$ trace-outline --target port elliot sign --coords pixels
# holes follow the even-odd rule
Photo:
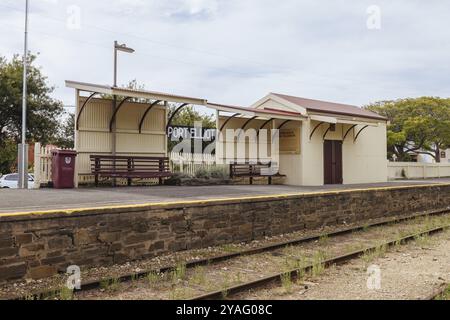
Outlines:
[[[216,135],[217,129],[212,129],[199,127],[179,126],[169,126],[167,132],[168,136],[172,141],[176,141],[189,139],[196,140],[209,141],[213,141],[216,139]]]

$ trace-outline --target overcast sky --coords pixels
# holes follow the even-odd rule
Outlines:
[[[380,100],[426,95],[449,96],[450,80],[450,2],[441,0],[390,0],[386,1],[344,0],[75,0],[30,0],[30,30],[29,47],[31,51],[40,53],[37,63],[48,77],[49,83],[56,87],[54,97],[70,105],[74,104],[74,92],[63,85],[65,79],[104,84],[112,84],[113,40],[124,42],[136,50],[135,54],[121,54],[119,58],[119,85],[135,79],[147,89],[205,98],[212,102],[248,106],[270,92],[276,92],[317,99],[361,105]],[[23,53],[24,0],[0,0],[0,55],[10,58],[14,53]]]

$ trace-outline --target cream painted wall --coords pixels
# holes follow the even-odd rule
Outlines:
[[[299,185],[316,186],[322,186],[324,181],[323,168],[323,140],[324,128],[327,125],[322,125],[315,133],[311,140],[309,138],[312,131],[317,124],[317,122],[308,120],[308,121],[303,122],[302,129],[302,147],[301,168],[303,175]]]
[[[354,144],[354,136],[362,126],[356,127],[355,131],[350,132],[343,145],[343,174],[344,184],[373,183],[386,182],[388,178],[386,143],[386,125],[382,123],[377,127],[369,127],[363,131]],[[320,186],[324,184],[324,152],[323,147],[324,135],[330,124],[322,124],[314,134],[311,140],[309,138],[312,131],[319,122],[307,120],[301,122],[291,122],[283,128],[301,128],[301,154],[279,154],[280,173],[287,175],[286,185]],[[335,132],[328,132],[325,139],[342,141],[343,137],[351,125],[337,123]],[[246,120],[242,119],[232,119],[226,128],[240,128]],[[218,158],[224,158],[219,149],[225,150],[222,139],[218,144]],[[248,127],[257,129],[264,122],[260,121],[255,121]],[[283,121],[275,120],[272,128],[277,128]],[[220,127],[226,118],[221,117],[218,122]]]
[[[344,184],[373,183],[386,182],[388,179],[387,141],[386,123],[380,123],[379,127],[369,127],[362,132],[355,144],[353,141],[353,135],[347,138],[343,146],[343,156]],[[358,126],[358,130],[363,127]]]
[[[380,123],[379,127],[369,127],[363,131],[356,142],[354,142],[354,131],[350,132],[343,144],[343,184],[373,183],[386,182],[388,178],[386,142],[386,124]],[[302,142],[303,144],[302,163],[303,177],[301,184],[315,186],[324,184],[324,167],[323,136],[328,128],[328,124],[323,124],[315,133],[310,142],[309,139],[309,134],[318,123],[317,121],[304,122]],[[350,125],[337,124],[335,132],[329,132],[325,139],[328,140],[342,140],[345,133],[350,127]],[[359,126],[355,130],[357,131],[363,127]]]
[[[227,139],[227,134],[226,130],[229,129],[236,130],[241,128],[250,119],[246,118],[234,118],[228,122],[221,135],[216,142],[216,154],[219,162],[226,160],[230,161],[238,158],[238,147],[246,152],[239,152],[244,156],[240,156],[239,159],[244,158],[244,160],[249,160],[250,156],[250,147],[254,150],[253,154],[256,153],[257,157],[260,151],[257,147],[259,142],[254,139],[250,140],[252,135],[248,134],[244,141],[244,134],[242,134],[240,142],[238,142],[236,137],[234,141]],[[264,124],[265,120],[253,120],[246,128],[246,130],[254,130],[255,136],[259,129]],[[218,128],[221,128],[227,117],[218,117]],[[269,123],[264,129],[267,129],[267,136],[266,141],[270,142],[269,131],[271,127]],[[270,156],[271,152],[269,143],[267,146],[267,155]]]
[[[116,117],[116,124],[117,128],[116,139],[116,155],[123,155],[148,156],[163,156],[167,155],[167,143],[165,130],[165,126],[167,122],[167,112],[165,107],[159,106],[154,107],[147,116],[143,126],[142,134],[139,134],[139,122],[143,115],[149,104],[128,102],[123,105]],[[78,153],[77,162],[77,171],[79,175],[85,175],[91,173],[90,162],[90,155],[97,154],[102,154],[107,155],[112,153],[112,135],[109,131],[109,125],[112,114],[112,101],[105,99],[93,99],[85,108],[80,118],[79,128],[76,132],[76,138],[75,145]],[[80,108],[86,99],[84,96],[79,98],[78,108]]]
[[[300,150],[300,154],[279,154],[280,164],[280,173],[286,176],[285,184],[294,186],[298,185],[302,185],[303,178],[304,172],[301,165],[302,164],[304,151],[302,140],[303,138],[303,125],[301,121],[297,122],[291,122],[282,128],[291,129],[300,128],[301,135]],[[284,121],[278,119],[276,122],[275,128],[278,128]]]

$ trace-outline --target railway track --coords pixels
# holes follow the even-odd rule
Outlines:
[[[347,228],[328,233],[324,233],[272,244],[246,250],[239,252],[225,254],[209,258],[186,262],[186,268],[190,269],[201,266],[206,266],[215,264],[236,258],[245,256],[249,256],[297,245],[314,242],[324,238],[332,238],[353,233],[375,227],[380,227],[403,222],[419,218],[444,215],[450,213],[450,209],[444,209],[392,219],[387,219],[376,223],[360,225],[355,227]],[[117,281],[121,283],[139,280],[144,278],[152,273],[165,274],[176,270],[177,266],[169,266],[158,269],[154,269],[132,274],[126,274],[116,278],[106,278],[82,283],[80,289],[75,289],[74,294],[101,288],[102,284]],[[276,274],[262,279],[226,289],[227,297],[244,291],[261,287],[279,281],[283,274]],[[324,261],[324,266],[329,266],[335,264],[341,264],[358,257],[365,252],[376,249],[376,247],[357,251],[351,253]],[[48,290],[30,295],[10,298],[12,300],[41,300],[56,296],[60,293],[60,290]],[[195,298],[192,300],[221,299],[224,295],[224,290],[213,292]],[[426,231],[422,234],[432,234],[444,230],[448,226]],[[408,242],[418,235],[412,235],[400,240]],[[298,270],[292,270],[289,274],[294,277]],[[312,269],[313,265],[304,268],[306,272]],[[388,243],[388,245],[395,244],[398,240]]]
[[[425,300],[438,300],[442,297],[443,297],[445,293],[449,290],[450,286],[450,284],[443,284],[429,296],[424,299]]]
[[[282,278],[288,275],[291,280],[296,280],[299,273],[305,274],[311,271],[315,266],[313,263],[303,268],[291,270],[287,272],[279,273],[260,279],[222,290],[208,293],[194,298],[191,300],[215,300],[222,299],[225,297],[229,298],[239,294],[244,293],[250,290],[260,289],[273,284],[281,284]],[[426,231],[417,233],[376,246],[359,250],[343,255],[328,259],[321,263],[326,268],[335,265],[342,265],[354,259],[360,258],[364,254],[376,251],[381,246],[391,247],[400,243],[404,243],[415,240],[419,237],[427,235],[432,235],[443,231],[450,228],[450,225],[434,228]],[[436,294],[433,298],[437,297],[440,294]],[[439,293],[442,294],[443,290]]]

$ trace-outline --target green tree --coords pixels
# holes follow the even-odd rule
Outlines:
[[[450,145],[450,99],[445,99],[434,97],[422,97],[416,98],[401,99],[394,101],[384,101],[375,103],[368,106],[366,108],[375,112],[388,118],[389,122],[387,134],[389,157],[395,155],[399,161],[411,161],[411,154],[427,154],[431,156],[439,163],[441,160],[441,151],[447,149]]]
[[[16,165],[17,151],[17,145],[14,140],[8,139],[5,141],[3,141],[2,145],[0,148],[0,175],[4,174],[9,173],[14,170],[15,170]]]
[[[216,128],[216,124],[215,120],[213,116],[208,114],[202,113],[196,110],[191,106],[187,106],[178,112],[172,120],[171,125],[176,126],[186,126],[193,127],[196,122],[201,122],[203,128],[210,129]],[[169,105],[169,119],[177,109],[177,105]],[[173,141],[169,139],[168,147],[170,152],[179,142]],[[212,142],[205,141],[202,146],[205,147]]]
[[[48,85],[47,79],[43,74],[41,69],[34,65],[36,59],[36,55],[30,54],[27,60],[28,70],[27,87],[28,85],[27,108],[27,141],[31,143],[36,141],[46,144],[53,141],[58,130],[59,124],[58,120],[63,111],[62,103],[50,97],[54,88]],[[19,55],[14,55],[10,61],[0,55],[0,159],[11,159],[11,143],[15,144],[19,142],[21,138],[22,118],[22,112],[23,60]],[[0,165],[0,171],[7,172],[16,160],[4,160]]]
[[[58,135],[54,143],[56,145],[61,148],[71,149],[74,148],[75,126],[75,114],[73,113],[66,113],[64,121],[59,130]]]

